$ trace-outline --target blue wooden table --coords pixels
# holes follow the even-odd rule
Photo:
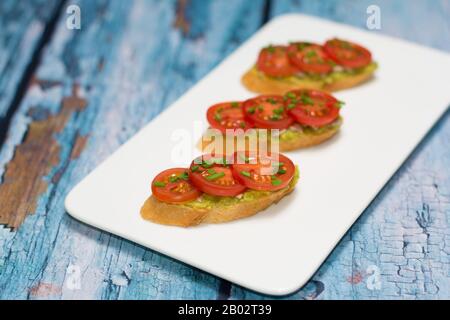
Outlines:
[[[78,222],[67,215],[63,205],[64,197],[72,187],[138,130],[195,83],[272,17],[289,12],[299,12],[366,28],[367,7],[375,3],[381,10],[381,29],[372,31],[399,37],[450,52],[450,1],[406,0],[323,1],[309,0],[186,0],[110,1],[102,0],[56,1],[35,0],[31,1],[1,0],[0,7],[0,222],[0,299],[264,299],[271,298],[244,289],[132,243]],[[450,117],[447,113],[351,229],[307,285],[286,299],[450,299]],[[66,8],[77,3],[81,14],[81,29],[68,29]]]

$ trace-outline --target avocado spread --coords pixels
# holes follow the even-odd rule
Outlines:
[[[279,138],[283,141],[287,141],[297,139],[304,135],[319,135],[331,130],[335,130],[342,125],[342,118],[338,117],[336,120],[329,124],[322,127],[316,128],[311,127],[307,126],[301,126],[301,128],[295,130],[291,127],[281,132]]]
[[[377,62],[372,62],[366,66],[361,68],[351,69],[343,69],[338,71],[334,71],[328,74],[323,75],[301,74],[296,75],[287,77],[274,77],[268,76],[264,74],[255,68],[259,74],[259,75],[280,81],[283,81],[291,83],[302,83],[310,81],[313,82],[320,82],[324,85],[333,83],[344,78],[362,74],[366,74],[373,73],[377,68]]]
[[[272,191],[261,191],[248,189],[239,196],[231,197],[224,197],[209,195],[205,193],[198,198],[192,201],[182,204],[184,206],[195,209],[209,209],[213,207],[222,206],[224,207],[231,206],[244,202],[247,202],[259,199],[270,194]],[[297,165],[296,167],[294,175],[289,185],[286,189],[294,187],[297,182],[299,178],[299,171]]]

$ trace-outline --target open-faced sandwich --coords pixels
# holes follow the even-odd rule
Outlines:
[[[253,129],[267,129],[268,150],[289,151],[319,144],[335,135],[339,131],[342,121],[339,113],[343,103],[328,93],[316,90],[301,89],[290,91],[283,95],[263,95],[241,102],[226,102],[213,105],[207,110],[207,119],[211,127],[200,140],[199,147],[205,151],[227,154],[226,147],[227,141],[234,140],[232,150],[243,149],[236,146],[238,140],[245,132],[249,132]],[[277,149],[271,148],[275,138],[278,145]],[[244,150],[254,150],[247,143]],[[209,134],[210,130],[217,133]],[[222,141],[217,143],[218,137]]]
[[[330,91],[335,91],[355,86],[371,78],[377,67],[369,50],[360,45],[337,38],[326,41],[324,45],[307,42],[293,42],[286,46],[281,45],[264,47],[260,52],[256,64],[242,78],[242,82],[247,89],[262,94],[282,94],[290,90],[299,89],[316,89]]]
[[[145,202],[141,209],[141,215],[144,219],[161,224],[186,227],[197,225],[201,223],[220,223],[251,216],[277,202],[293,190],[297,182],[299,174],[297,168],[289,158],[280,154],[268,153],[262,155],[245,152],[237,152],[231,156],[204,155],[197,158],[192,162],[189,168],[174,168],[163,171],[154,178],[151,186],[152,194]]]

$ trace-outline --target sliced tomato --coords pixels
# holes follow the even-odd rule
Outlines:
[[[305,42],[298,42],[296,43],[291,43],[288,48],[288,56],[291,62],[301,70],[307,73],[321,74],[325,74],[331,72],[333,67],[334,63],[327,55],[324,50],[322,46],[316,44]]]
[[[348,68],[360,68],[365,66],[369,64],[372,60],[370,51],[363,47],[357,44],[347,41],[336,38],[329,40],[325,43],[324,48],[325,52],[338,64]]]
[[[285,94],[286,104],[288,111],[300,124],[315,127],[319,127],[327,125],[331,123],[337,119],[339,115],[339,107],[341,103],[337,99],[325,92],[314,90],[300,89],[302,90],[297,90],[291,91]]]
[[[207,112],[207,119],[209,123],[212,127],[221,131],[225,133],[227,129],[243,129],[245,130],[252,127],[250,122],[246,121],[242,107],[242,102],[225,102],[223,103],[216,104],[210,107]]]
[[[154,196],[159,200],[163,202],[174,203],[181,203],[193,200],[200,196],[201,192],[192,184],[189,178],[188,169],[184,168],[173,168],[171,169],[165,170],[160,173],[153,179],[151,189]]]
[[[293,75],[299,72],[298,68],[291,64],[287,54],[287,46],[268,46],[270,47],[263,48],[260,52],[257,63],[257,68],[264,73],[270,76],[277,77],[285,77]]]
[[[232,167],[233,174],[235,178],[248,188],[256,190],[273,191],[279,190],[285,188],[289,184],[293,177],[295,172],[295,167],[291,160],[282,154],[272,153],[265,155],[251,155],[247,152],[236,152],[234,155],[234,161]]]
[[[200,190],[208,194],[218,196],[235,196],[245,191],[246,187],[238,182],[233,176],[230,165],[228,164],[226,157],[217,155],[214,156],[210,155],[204,155],[197,158],[191,163],[189,171],[189,176],[193,184]]]
[[[284,129],[290,126],[294,121],[286,111],[283,98],[278,95],[263,95],[245,101],[243,106],[245,115],[248,120],[253,123],[255,127],[269,129]]]

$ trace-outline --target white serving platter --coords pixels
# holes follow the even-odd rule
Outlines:
[[[70,215],[84,222],[140,244],[242,286],[265,294],[278,295],[288,294],[302,287],[314,273],[342,237],[447,108],[450,102],[450,55],[442,52],[371,32],[307,16],[289,14],[272,20],[189,91],[126,143],[75,187],[66,198],[65,206]],[[347,103],[342,110],[344,124],[339,135],[323,145],[286,154],[300,167],[301,178],[295,192],[276,205],[253,217],[219,225],[203,225],[187,229],[160,225],[145,221],[138,215],[141,206],[150,193],[150,183],[155,174],[166,168],[188,164],[193,157],[199,154],[194,145],[202,131],[198,124],[206,128],[205,112],[208,106],[219,101],[244,99],[253,96],[240,84],[240,77],[254,63],[260,48],[267,45],[297,40],[320,42],[335,36],[361,43],[370,49],[379,66],[375,79],[361,86],[336,93],[337,97]],[[187,150],[177,139],[191,136]]]

